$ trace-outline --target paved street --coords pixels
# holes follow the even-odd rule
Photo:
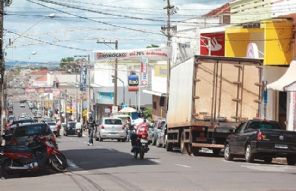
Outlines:
[[[289,166],[275,163],[269,165],[259,162],[251,164],[245,163],[242,159],[235,162],[227,162],[221,157],[211,157],[208,153],[198,157],[183,155],[177,152],[168,152],[163,149],[152,146],[144,160],[134,159],[130,152],[130,143],[115,142],[111,141],[101,142],[95,142],[94,146],[87,146],[87,137],[78,138],[74,136],[58,138],[60,147],[68,158],[70,166],[68,172],[63,174],[45,173],[37,174],[33,175],[29,174],[24,177],[9,179],[0,181],[0,186],[1,190],[15,190],[46,191],[59,189],[65,191],[126,190],[199,190],[203,191],[212,190],[248,190],[273,191],[296,190],[295,176],[296,166]]]

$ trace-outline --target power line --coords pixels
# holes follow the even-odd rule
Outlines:
[[[51,42],[46,41],[34,38],[23,35],[12,31],[10,31],[6,29],[4,29],[6,32],[14,34],[18,36],[22,36],[21,37],[36,41],[41,42],[41,43],[50,45],[60,47],[74,50],[85,51],[89,52],[93,50],[84,49],[75,47],[73,47],[63,45],[55,44]]]
[[[26,0],[32,3],[37,4],[41,6],[46,7],[53,10],[66,14],[70,15],[87,20],[88,20],[102,24],[110,26],[117,28],[120,28],[132,31],[144,33],[160,35],[163,36],[161,35],[163,34],[154,32],[150,31],[147,31],[139,29],[130,28],[130,27],[121,26],[105,22],[101,21],[96,21],[98,20],[91,19],[87,17],[82,16],[71,13],[58,9],[47,6],[43,4],[38,3],[31,0]]]

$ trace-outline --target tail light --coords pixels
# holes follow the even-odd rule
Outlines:
[[[101,128],[102,129],[106,128],[102,125]]]
[[[266,137],[263,132],[259,131],[257,134],[257,141],[263,141]]]

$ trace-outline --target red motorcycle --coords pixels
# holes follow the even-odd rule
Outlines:
[[[35,171],[39,170],[44,169],[49,166],[53,169],[59,172],[64,172],[67,167],[67,162],[66,158],[57,148],[51,141],[46,138],[43,138],[38,136],[29,140],[27,146],[8,145],[1,148],[0,153],[0,177],[8,178],[13,177],[18,174],[22,172],[29,171]]]

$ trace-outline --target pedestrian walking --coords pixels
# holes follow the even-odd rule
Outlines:
[[[89,146],[93,145],[93,140],[95,125],[95,121],[91,113],[87,122],[88,131],[89,135],[89,140],[88,144]]]

